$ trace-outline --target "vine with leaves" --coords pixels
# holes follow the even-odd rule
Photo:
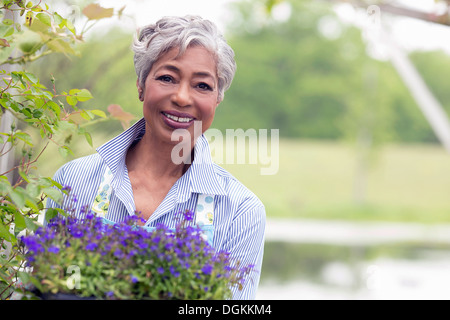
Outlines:
[[[39,78],[27,70],[29,65],[50,54],[78,55],[76,45],[83,40],[85,34],[98,20],[122,15],[123,8],[117,12],[110,8],[104,8],[97,4],[91,4],[82,9],[82,13],[86,22],[78,33],[72,21],[61,16],[42,1],[2,0],[0,4],[0,86],[0,94],[1,118],[10,113],[14,119],[7,128],[0,129],[0,159],[14,153],[16,160],[15,164],[0,173],[0,299],[10,299],[14,292],[20,291],[20,278],[25,272],[25,260],[17,245],[19,235],[33,232],[39,225],[38,218],[45,212],[45,201],[47,196],[60,203],[64,193],[63,187],[49,177],[41,177],[35,163],[48,150],[47,146],[52,143],[56,144],[61,155],[66,156],[72,152],[70,148],[70,139],[58,140],[58,134],[69,129],[76,134],[84,137],[92,147],[92,137],[85,127],[93,122],[110,120],[114,118],[97,109],[89,110],[80,105],[93,98],[88,89],[74,88],[59,92],[54,78],[50,75],[52,86],[48,88],[42,84]],[[15,178],[7,177],[11,172],[15,172]]]

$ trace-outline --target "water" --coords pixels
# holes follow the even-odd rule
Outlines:
[[[281,224],[273,223],[269,221],[260,286],[256,298],[274,300],[339,300],[346,299],[357,300],[374,299],[393,300],[445,300],[450,299],[450,240],[447,226],[423,226],[415,224],[355,224],[324,222],[321,228],[321,222],[299,222],[296,226],[289,222],[289,227],[282,230],[273,230]]]

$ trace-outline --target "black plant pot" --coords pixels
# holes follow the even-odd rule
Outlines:
[[[78,295],[70,293],[43,293],[36,289],[32,291],[34,295],[42,300],[96,300],[96,298],[94,297],[82,297]]]

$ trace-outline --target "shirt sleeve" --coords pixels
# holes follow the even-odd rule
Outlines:
[[[254,266],[253,270],[246,278],[241,291],[238,287],[232,287],[232,300],[246,300],[255,299],[256,293],[259,283],[263,257],[264,247],[264,239],[266,219],[265,209],[262,204],[238,215],[234,220],[231,226],[229,234],[229,239],[227,245],[228,251],[233,262],[238,263],[242,267],[250,265]]]

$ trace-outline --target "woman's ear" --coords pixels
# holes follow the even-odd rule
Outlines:
[[[216,109],[223,100],[223,98],[218,99],[220,98],[218,98],[216,104]]]
[[[139,99],[140,101],[144,101],[144,94],[143,90],[140,86],[139,83],[139,79],[137,79],[136,84],[138,89]]]

